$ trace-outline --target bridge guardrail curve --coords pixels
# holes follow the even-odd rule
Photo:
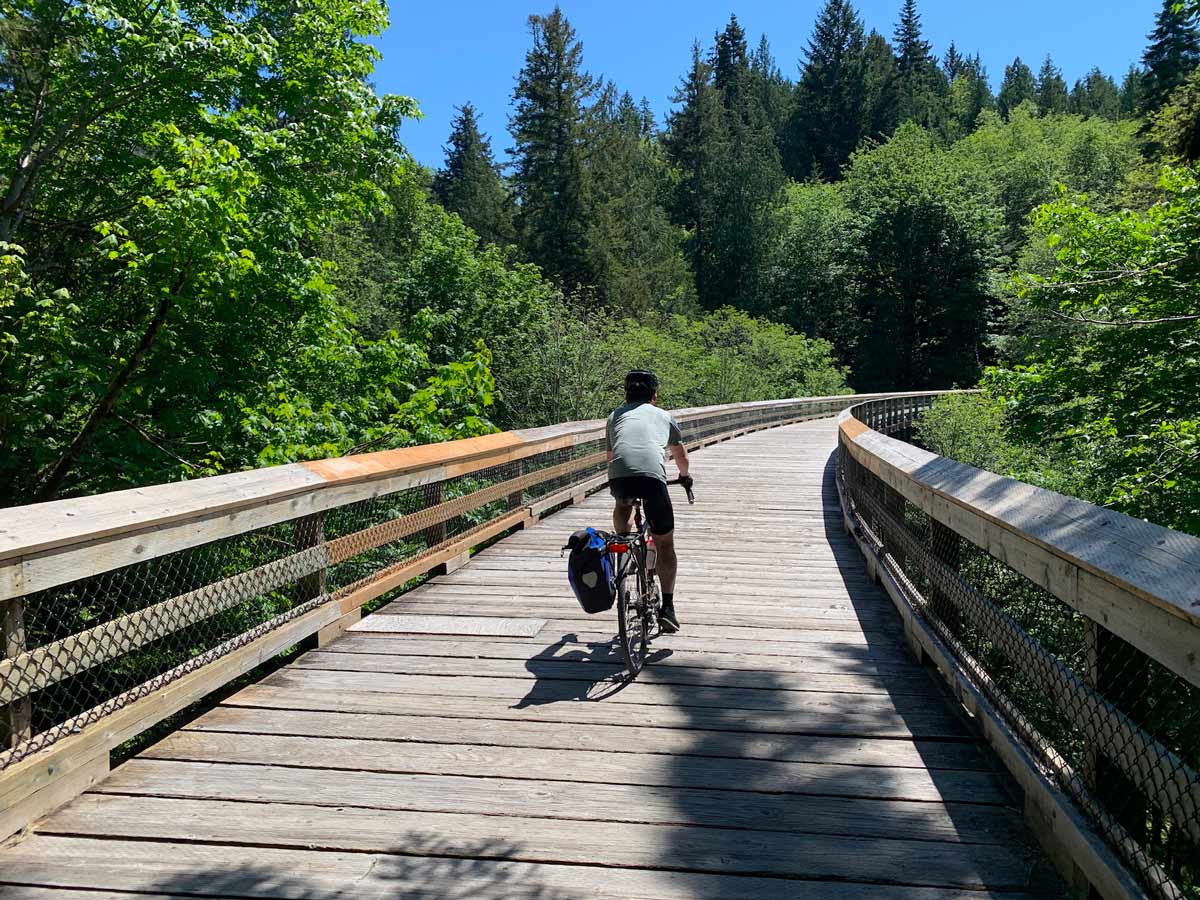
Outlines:
[[[839,418],[838,485],[847,524],[903,615],[913,649],[936,663],[1026,791],[1027,818],[1042,832],[1043,842],[1105,897],[1147,896],[1168,900],[1197,897],[1200,879],[1200,539],[939,457],[907,442],[914,421],[933,401],[925,396],[856,401]]]
[[[106,777],[111,750],[302,640],[327,641],[403,585],[439,567],[455,568],[476,546],[605,484],[604,422],[584,421],[450,442],[289,465],[0,510],[0,749],[0,840]],[[862,395],[802,398],[676,410],[687,443],[694,448],[754,430],[834,415]]]

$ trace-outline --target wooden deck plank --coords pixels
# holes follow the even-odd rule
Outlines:
[[[1042,886],[1035,853],[1018,845],[974,844],[845,837],[837,835],[637,823],[579,817],[569,824],[550,818],[526,818],[492,807],[490,815],[416,812],[401,809],[290,804],[276,816],[264,817],[260,804],[88,794],[51,818],[42,830],[48,834],[61,832],[74,836],[107,836],[115,834],[139,838],[169,838],[248,845],[288,846],[333,851],[391,853],[415,850],[421,837],[436,834],[442,855],[480,858],[480,847],[492,847],[495,858],[647,869],[661,866],[663,854],[670,854],[675,868],[687,871],[889,883],[1025,890]],[[568,797],[580,813],[586,813],[591,802]],[[531,807],[544,796],[524,794]]]
[[[878,800],[916,801],[931,804],[946,802],[1004,805],[1012,800],[999,779],[987,772],[943,772],[875,766],[680,757],[651,753],[492,747],[470,743],[431,745],[336,738],[319,739],[265,735],[184,731],[173,734],[143,754],[142,759],[214,763],[227,762],[266,766],[425,775],[461,775],[466,777],[693,788],[775,794],[802,794]]]
[[[461,897],[473,900],[567,900],[573,898],[664,900],[1009,900],[1030,900],[1030,895],[983,891],[710,875],[655,869],[620,869],[518,862],[494,857],[514,843],[512,836],[467,850],[472,856],[449,857],[442,852],[448,840],[423,829],[408,836],[408,855],[329,852],[229,845],[113,840],[39,835],[5,851],[0,883],[17,883],[40,879],[54,890],[83,884],[124,891],[182,891],[191,896],[270,898],[274,900],[386,900]],[[60,865],[47,869],[46,859],[59,859]]]
[[[619,753],[638,752],[748,760],[827,763],[904,768],[992,771],[994,763],[976,744],[950,741],[914,741],[832,736],[784,735],[756,732],[699,732],[687,729],[648,728],[627,724],[572,723],[569,729],[554,721],[516,721],[481,717],[455,718],[426,715],[369,714],[330,710],[311,711],[254,707],[220,706],[185,726],[189,730],[311,737],[340,737],[371,740],[555,749],[592,750]]]
[[[588,681],[616,680],[625,668],[617,662],[599,662],[558,657],[545,659],[500,659],[447,656],[424,656],[317,651],[305,654],[296,661],[295,668],[451,677],[497,677],[522,679]],[[943,695],[924,673],[874,675],[814,673],[789,673],[762,671],[724,671],[693,667],[659,665],[646,673],[645,683],[667,685],[694,685],[699,687],[830,693],[909,695],[935,698]]]
[[[681,634],[655,640],[651,664],[636,681],[622,688],[613,614],[582,615],[567,586],[558,549],[572,529],[606,523],[611,502],[602,492],[486,549],[451,574],[434,578],[379,614],[546,619],[535,638],[351,633],[244,689],[118,769],[94,790],[40,824],[35,834],[0,852],[0,895],[21,900],[207,897],[332,898],[438,897],[644,900],[986,900],[1024,900],[1062,892],[1028,839],[1006,783],[943,690],[911,658],[890,602],[871,581],[843,527],[827,473],[835,426],[818,422],[755,434],[708,448],[694,458],[699,503],[677,505]]]

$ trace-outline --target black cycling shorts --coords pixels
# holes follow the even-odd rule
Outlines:
[[[667,485],[656,478],[645,476],[635,476],[611,479],[609,485],[612,496],[619,500],[642,499],[645,516],[652,534],[663,535],[671,533],[674,528],[674,517],[673,508]]]

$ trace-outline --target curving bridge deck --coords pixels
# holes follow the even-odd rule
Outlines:
[[[213,897],[232,898],[775,898],[791,900],[938,900],[1061,894],[1061,883],[1024,828],[1016,795],[988,747],[977,739],[942,682],[914,661],[894,605],[869,577],[856,544],[845,535],[833,475],[836,426],[827,419],[763,431],[708,448],[694,458],[698,504],[678,504],[682,634],[655,641],[651,663],[634,684],[622,687],[614,615],[582,616],[566,585],[558,549],[571,529],[606,522],[611,501],[602,493],[511,536],[364,620],[366,624],[236,693],[137,757],[0,852],[0,896],[17,900]],[[376,629],[396,614],[464,617],[467,629],[510,618],[545,620],[535,637],[399,634]]]

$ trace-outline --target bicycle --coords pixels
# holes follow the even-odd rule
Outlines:
[[[635,676],[643,668],[652,627],[656,627],[662,599],[655,572],[655,555],[648,527],[642,516],[642,500],[638,499],[633,502],[635,531],[631,533],[610,535],[607,542],[607,550],[612,556],[613,577],[618,593],[617,608],[619,637],[630,676]],[[690,504],[695,504],[694,495],[690,486],[684,486]],[[680,479],[674,479],[669,485],[681,484]]]

